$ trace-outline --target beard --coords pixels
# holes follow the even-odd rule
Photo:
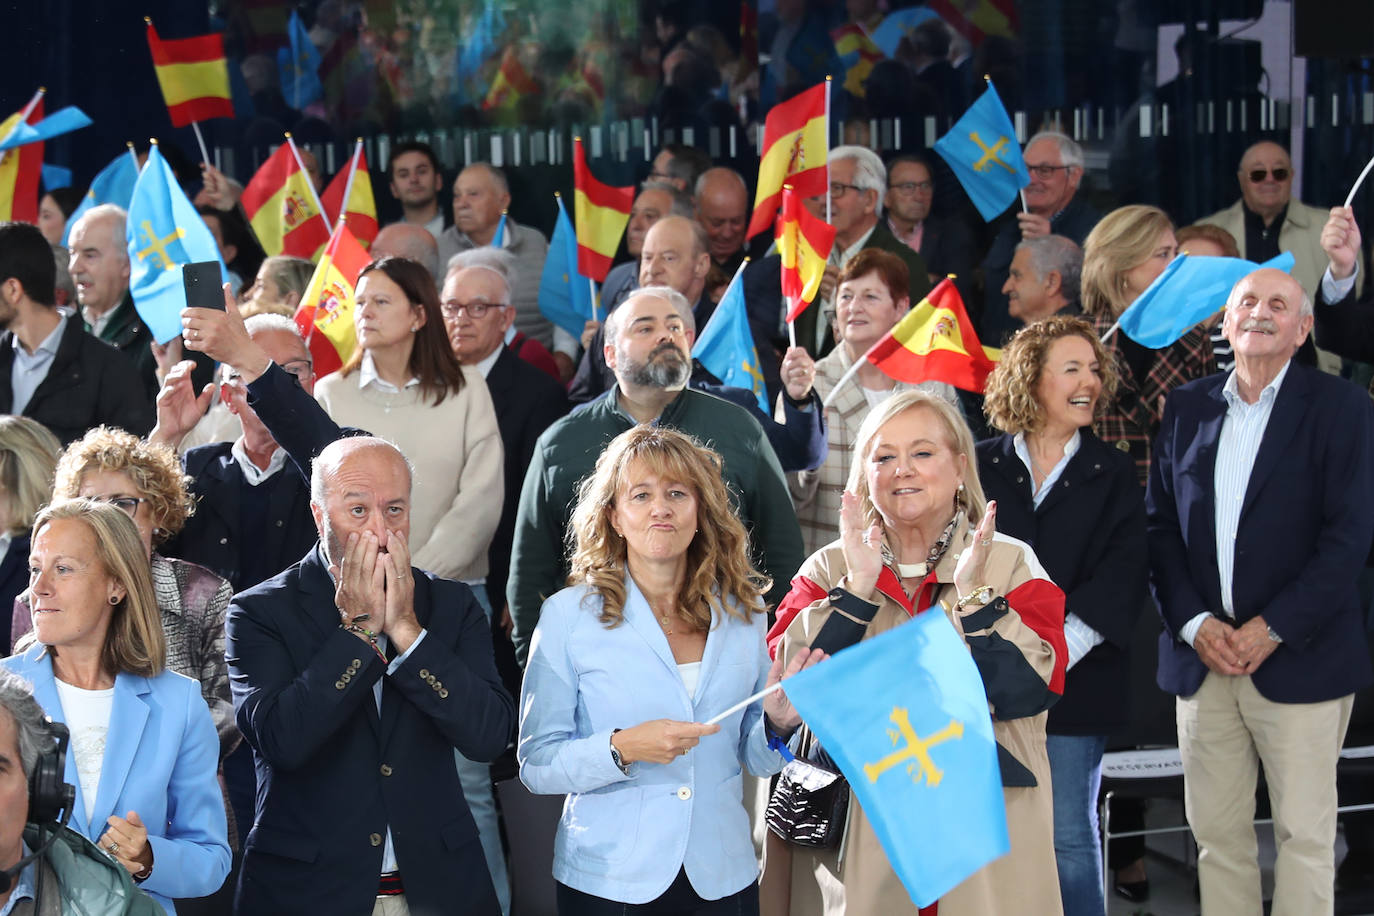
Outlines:
[[[635,386],[677,390],[684,388],[691,377],[692,368],[690,359],[672,342],[666,341],[653,349],[644,362],[636,362],[623,351],[617,355],[626,381]]]

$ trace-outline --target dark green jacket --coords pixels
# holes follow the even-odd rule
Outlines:
[[[68,828],[60,827],[61,835],[39,862],[44,871],[44,906],[35,909],[33,902],[22,902],[15,907],[15,914],[41,916],[78,916],[97,913],[103,916],[163,916],[163,908],[134,884],[127,871],[83,836]],[[25,827],[24,839],[30,848],[38,848],[39,837],[36,826],[30,824]]]
[[[523,666],[543,601],[564,587],[568,569],[565,537],[575,504],[578,483],[593,470],[597,458],[612,439],[635,425],[635,421],[618,406],[618,386],[550,426],[539,439],[520,494],[507,591],[517,657]],[[753,564],[773,579],[768,603],[777,604],[804,558],[801,534],[782,471],[760,425],[744,408],[702,392],[687,388],[667,407],[655,422],[694,436],[721,455],[725,480],[741,519],[750,532]]]

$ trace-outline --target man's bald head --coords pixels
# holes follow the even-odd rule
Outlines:
[[[722,263],[734,257],[744,245],[749,207],[747,185],[739,173],[727,168],[720,167],[710,169],[701,175],[696,186],[697,216],[708,237],[708,249],[713,260]]]
[[[338,475],[339,471],[361,461],[383,465],[393,463],[403,468],[408,480],[413,481],[413,468],[410,462],[396,445],[384,439],[370,436],[348,436],[330,442],[313,460],[311,468],[311,503],[324,507],[331,490],[331,483]]]
[[[700,299],[711,264],[705,231],[698,222],[677,216],[668,216],[661,219],[648,229],[642,246],[640,264],[640,285],[645,286],[669,286],[694,303]]]
[[[433,236],[422,226],[403,222],[399,222],[386,227],[379,232],[370,249],[371,258],[376,259],[389,256],[404,257],[424,265],[438,282],[440,269],[437,243]]]
[[[1269,141],[1262,141],[1249,147],[1242,156],[1238,173],[1238,178],[1244,204],[1252,212],[1262,217],[1267,226],[1291,201],[1293,173],[1291,160],[1287,151],[1279,144]]]

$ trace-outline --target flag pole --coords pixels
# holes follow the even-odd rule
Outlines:
[[[589,286],[591,299],[592,319],[595,322],[599,322],[598,297],[596,282],[593,278],[589,277],[587,279]]]
[[[1099,341],[1105,344],[1108,340],[1120,327],[1120,321],[1119,318],[1103,333]]]
[[[290,132],[286,132],[285,137],[299,169],[306,177],[306,183],[311,192],[314,203],[318,211],[325,219],[327,224],[327,216],[313,181],[305,167]]]
[[[341,207],[340,220],[344,219],[348,211],[348,207],[363,145],[363,139],[359,136],[356,141],[354,152],[350,162],[349,171],[344,190]]]
[[[192,121],[191,125],[195,134],[202,156],[202,161],[208,166],[212,164],[198,121]]]
[[[707,725],[717,724],[736,712],[747,707],[754,702],[763,698],[783,687],[781,680],[757,692],[713,717],[702,724]]]
[[[35,107],[43,97],[46,91],[45,87],[40,87],[21,112],[19,117],[11,129],[0,142],[8,141],[13,136],[15,132],[19,130],[21,125],[26,124]],[[0,158],[3,158],[4,153],[0,153]]]
[[[828,73],[825,79],[825,133],[827,149],[826,154],[826,187],[825,191],[826,209],[826,222],[831,223],[832,216],[831,211],[830,180],[830,143],[831,139],[830,130],[831,87],[832,77]]]
[[[137,156],[135,148],[135,144],[131,141],[126,141],[126,147],[134,166],[136,174],[139,170]]]
[[[1351,189],[1343,205],[1346,208],[1350,207],[1355,196],[1369,172],[1374,168],[1374,158],[1371,158],[1362,171]]]

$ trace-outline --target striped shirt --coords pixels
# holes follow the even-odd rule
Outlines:
[[[1214,476],[1216,552],[1223,612],[1229,617],[1235,617],[1232,592],[1235,572],[1235,543],[1243,502],[1257,453],[1267,427],[1279,389],[1290,366],[1286,363],[1276,377],[1263,388],[1255,404],[1248,404],[1239,396],[1237,372],[1230,373],[1222,391],[1228,407],[1219,435]],[[1181,634],[1190,645],[1208,613],[1202,612],[1185,625]]]

